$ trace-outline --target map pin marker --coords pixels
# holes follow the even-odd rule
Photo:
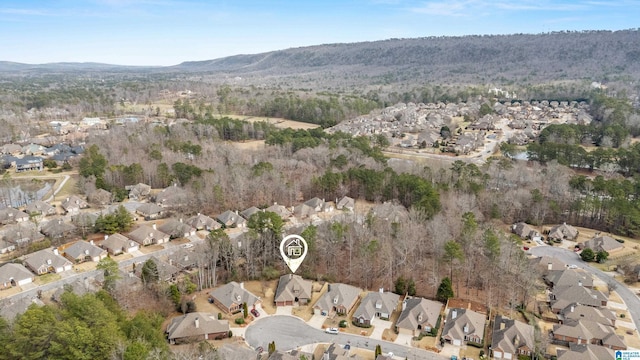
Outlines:
[[[307,243],[302,237],[298,235],[293,234],[287,236],[282,239],[280,246],[280,252],[283,259],[292,272],[295,273],[299,267],[306,256],[308,248]]]

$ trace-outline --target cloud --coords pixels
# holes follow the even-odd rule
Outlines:
[[[475,16],[493,11],[520,12],[525,11],[558,11],[563,12],[588,10],[597,7],[601,2],[596,0],[584,1],[575,1],[527,0],[513,1],[497,0],[493,1],[483,0],[453,0],[451,1],[440,0],[436,1],[424,1],[419,5],[409,9],[411,12],[434,15],[453,16]],[[625,3],[632,2],[639,3],[634,0],[613,1],[610,3]]]

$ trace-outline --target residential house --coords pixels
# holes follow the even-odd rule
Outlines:
[[[519,236],[520,238],[525,239],[532,239],[536,237],[541,235],[530,225],[523,222],[518,222],[520,223],[513,224],[512,227],[512,233],[513,233]]]
[[[402,311],[396,323],[396,332],[403,334],[407,334],[415,337],[421,334],[427,334],[438,327],[440,315],[443,307],[442,303],[422,298],[406,298],[402,304]]]
[[[455,308],[450,309],[446,319],[442,334],[444,340],[456,346],[460,346],[464,343],[471,342],[478,344],[483,344],[484,338],[484,332],[486,316],[482,314],[469,309]]]
[[[274,203],[274,204],[264,210],[267,211],[274,212],[284,220],[286,220],[292,216],[292,214],[285,206]]]
[[[19,158],[15,160],[16,172],[37,171],[42,171],[44,168],[43,162],[43,158],[36,156],[24,156],[23,158]]]
[[[535,268],[537,271],[545,276],[551,271],[558,270],[563,270],[567,269],[567,265],[563,262],[555,257],[545,256],[533,258],[529,261]]]
[[[318,314],[329,315],[337,314],[344,315],[348,314],[352,310],[356,303],[362,290],[362,289],[346,284],[338,283],[333,284],[328,284],[328,290],[318,300],[313,307],[314,313]]]
[[[591,360],[614,359],[614,351],[608,348],[596,345],[586,344],[579,345],[572,343],[570,343],[569,349],[557,348],[557,360]]]
[[[162,207],[169,208],[175,208],[185,206],[189,204],[188,198],[188,194],[186,190],[175,184],[166,188],[156,195],[156,204]]]
[[[179,268],[167,262],[160,259],[155,256],[151,256],[148,261],[151,261],[156,264],[156,267],[158,271],[158,280],[165,282],[174,282],[180,272]],[[145,263],[140,263],[135,266],[135,272],[138,277],[141,277],[142,269]]]
[[[550,295],[551,311],[557,314],[573,304],[578,303],[582,305],[594,307],[604,307],[607,305],[608,299],[606,295],[598,290],[588,288],[581,286],[575,285],[566,287],[554,288]]]
[[[354,211],[355,207],[355,201],[352,197],[345,196],[340,199],[341,200],[336,200],[336,208],[339,210],[343,210]]]
[[[35,216],[41,219],[43,217],[56,214],[56,208],[41,200],[37,200],[29,203],[25,207],[25,212],[31,216]]]
[[[552,227],[549,232],[548,237],[555,240],[574,240],[578,237],[579,231],[574,227],[565,223],[562,224]]]
[[[16,247],[16,245],[5,240],[1,238],[0,239],[0,254],[4,254],[10,252],[15,251]]]
[[[584,287],[591,288],[593,287],[593,279],[590,274],[580,269],[563,269],[561,270],[554,270],[548,271],[547,275],[543,276],[544,281],[551,287],[557,290],[557,288],[570,286],[577,285]]]
[[[36,297],[14,297],[0,300],[0,316],[9,321],[14,321],[19,314],[23,314],[30,306],[34,304],[38,306],[43,306],[45,305],[41,300]]]
[[[168,259],[167,260],[169,264],[175,266],[181,270],[191,270],[197,266],[197,261],[196,261],[198,253],[193,249],[180,249],[168,255]]]
[[[390,318],[393,312],[397,309],[400,296],[390,292],[385,292],[382,288],[377,292],[369,292],[362,300],[360,304],[354,313],[352,319],[355,324],[363,326],[370,326],[373,319],[375,317],[386,320]]]
[[[66,214],[73,215],[77,215],[81,209],[89,208],[89,204],[84,200],[74,195],[69,196],[65,200],[61,202],[61,206]]]
[[[179,316],[172,319],[166,330],[168,340],[172,344],[179,344],[199,342],[206,340],[216,340],[228,337],[229,329],[229,324],[227,320],[218,320],[214,315],[200,312],[195,312]]]
[[[233,281],[213,290],[209,293],[209,297],[218,308],[228,314],[233,314],[243,310],[243,304],[246,303],[249,308],[254,308],[261,303],[261,299],[245,289],[243,283],[238,283]]]
[[[574,303],[559,312],[558,317],[561,323],[568,321],[577,321],[581,319],[586,319],[600,323],[604,325],[615,327],[616,318],[616,314],[610,310],[605,308],[600,308],[583,305],[576,303]]]
[[[250,217],[256,213],[261,212],[262,210],[254,206],[252,206],[240,212],[240,215],[244,218],[248,220],[249,220]]]
[[[26,285],[30,283],[34,280],[34,274],[21,264],[13,263],[9,263],[0,267],[0,290],[10,288],[16,286],[21,286]]]
[[[304,279],[301,276],[292,274],[285,274],[280,277],[274,299],[276,306],[284,306],[305,305],[308,303],[312,296],[312,282]]]
[[[303,203],[312,208],[313,208],[315,212],[330,212],[334,210],[334,204],[330,202],[327,202],[323,199],[317,198],[319,197],[315,197]]]
[[[105,235],[104,240],[99,244],[102,248],[108,251],[108,253],[115,256],[124,253],[130,253],[139,250],[139,244],[136,242],[120,234],[116,233],[111,235]]]
[[[21,146],[16,144],[10,143],[11,144],[6,144],[1,146],[0,149],[0,153],[14,155],[20,155],[22,152],[22,148]]]
[[[530,325],[519,321],[509,319],[499,315],[495,317],[492,339],[491,352],[494,359],[517,359],[521,356],[531,356],[535,348],[534,328]]]
[[[552,332],[554,342],[565,346],[570,343],[574,343],[579,345],[588,344],[599,345],[614,350],[626,350],[627,348],[622,338],[616,334],[614,328],[597,322],[585,319],[581,319],[576,321],[568,321],[563,324],[555,325]]]
[[[247,220],[240,216],[237,211],[235,212],[228,210],[223,213],[217,216],[216,219],[226,228],[242,228],[246,227]]]
[[[190,218],[184,222],[189,225],[198,230],[203,230],[210,231],[221,228],[221,224],[212,218],[208,216],[198,213],[197,215]]]
[[[610,254],[617,252],[624,249],[624,246],[613,238],[608,236],[599,236],[588,240],[584,242],[581,247],[585,248],[589,248],[595,252],[593,253],[597,253],[601,251],[604,251]]]
[[[132,200],[141,200],[145,199],[150,196],[151,190],[151,186],[141,183],[137,183],[139,184],[133,185],[125,186],[125,190],[129,191],[128,197]]]
[[[21,211],[11,207],[8,207],[0,209],[0,224],[4,225],[18,223],[23,222],[29,220],[29,215]]]
[[[395,204],[391,202],[387,202],[374,206],[369,212],[375,217],[386,221],[398,223],[408,219],[409,213],[403,205],[399,204]]]
[[[41,232],[45,235],[52,239],[56,239],[61,238],[68,236],[76,230],[76,226],[70,223],[63,222],[63,218],[56,218],[49,221],[41,225]]]
[[[7,225],[0,228],[0,239],[16,247],[22,247],[34,242],[42,241],[44,239],[44,235],[39,231],[36,224],[30,221],[28,222],[22,222],[17,224]]]
[[[305,219],[311,217],[311,216],[316,214],[317,212],[314,208],[304,203],[303,204],[299,204],[293,207],[293,214],[296,218],[301,219]]]
[[[142,225],[131,232],[126,236],[143,246],[155,244],[163,244],[168,242],[171,236],[156,229],[156,224],[153,224],[151,227],[147,225]]]
[[[158,229],[164,233],[169,234],[171,238],[179,238],[192,236],[196,234],[196,229],[187,224],[183,223],[181,218],[180,220],[174,219],[170,219],[159,226]]]
[[[144,203],[136,208],[135,212],[140,215],[146,220],[152,220],[162,218],[164,215],[164,208],[156,204],[152,203]]]
[[[107,257],[107,251],[93,244],[93,241],[89,242],[82,240],[80,240],[67,247],[64,251],[64,256],[71,261],[77,264],[82,263],[88,261],[98,262],[103,258]]]
[[[97,189],[89,194],[88,197],[88,201],[93,204],[100,205],[107,205],[111,203],[113,198],[113,197],[112,193],[106,190],[102,189]]]
[[[59,273],[72,270],[73,264],[65,258],[59,255],[57,249],[44,249],[31,254],[27,255],[24,261],[25,266],[38,275],[49,273]]]

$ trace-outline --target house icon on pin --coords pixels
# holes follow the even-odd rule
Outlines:
[[[296,238],[294,238],[287,246],[287,255],[291,257],[297,257],[302,255],[302,248],[303,248],[300,242],[300,239]]]

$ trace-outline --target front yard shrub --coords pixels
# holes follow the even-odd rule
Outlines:
[[[467,345],[482,349],[483,347],[484,349],[484,344],[472,342],[468,340]]]
[[[236,324],[241,325],[245,323],[245,322],[244,318],[240,317],[238,318],[236,318],[235,321]]]
[[[346,320],[341,320],[339,323],[339,327],[342,328],[346,328],[348,323],[347,322]]]
[[[361,324],[355,321],[352,321],[352,324],[357,327],[364,328],[370,328],[371,326],[372,325],[362,324]]]

